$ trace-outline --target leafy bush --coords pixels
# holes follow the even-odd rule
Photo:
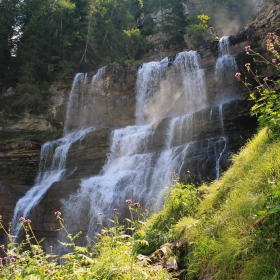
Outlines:
[[[257,72],[253,71],[250,63],[246,63],[245,65],[247,72],[253,76],[255,81],[257,85],[253,88],[252,84],[247,81],[247,76],[244,81],[241,78],[241,73],[236,73],[236,77],[243,82],[250,92],[250,98],[254,103],[251,109],[253,115],[257,116],[261,128],[267,126],[273,134],[278,137],[280,133],[280,100],[279,96],[280,90],[280,80],[277,75],[275,79],[263,76]],[[249,46],[246,47],[246,52],[249,56],[253,56],[255,63],[264,63],[268,67],[274,68],[273,69],[272,73],[279,73],[280,69],[280,55],[279,51],[280,43],[279,37],[274,33],[269,33],[266,46],[267,46],[268,58],[255,51]]]
[[[186,185],[180,182],[177,174],[173,173],[173,178],[172,182],[169,187],[168,191],[165,197],[162,209],[157,213],[152,216],[148,221],[144,227],[146,234],[146,239],[150,245],[147,247],[143,247],[139,248],[139,251],[144,254],[148,254],[152,252],[161,245],[167,242],[175,241],[175,240],[180,238],[182,233],[177,224],[181,219],[192,216],[195,212],[200,200],[199,191],[194,185]]]

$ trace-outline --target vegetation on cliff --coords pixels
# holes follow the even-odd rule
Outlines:
[[[16,111],[28,110],[37,113],[42,112],[49,94],[48,90],[49,84],[55,81],[71,77],[76,72],[84,72],[96,70],[100,67],[113,62],[123,63],[127,61],[141,58],[151,45],[145,41],[145,36],[158,33],[163,33],[163,42],[177,45],[184,44],[184,36],[188,26],[200,23],[196,15],[202,12],[209,13],[210,17],[217,14],[218,8],[223,8],[227,10],[227,15],[234,19],[238,15],[243,21],[254,12],[252,5],[253,1],[249,0],[244,3],[240,1],[201,1],[201,10],[197,8],[191,14],[187,14],[185,8],[185,1],[179,0],[160,0],[156,1],[146,0],[124,0],[120,1],[112,0],[61,0],[55,1],[21,0],[1,0],[0,5],[0,62],[0,89],[6,96],[1,103],[9,107],[0,108],[2,118],[12,109]],[[7,94],[4,89],[13,86],[15,95]],[[245,8],[250,14],[240,14]],[[208,7],[211,2],[211,9]],[[215,25],[214,21],[210,24]]]
[[[59,243],[72,250],[61,257],[57,257],[56,246],[51,246],[44,251],[33,234],[30,221],[21,217],[21,222],[26,234],[26,240],[18,246],[15,246],[13,237],[8,235],[11,243],[6,246],[1,245],[0,274],[3,279],[27,279],[31,277],[49,279],[62,279],[66,277],[70,279],[169,279],[180,273],[161,269],[159,265],[167,266],[169,261],[176,260],[181,271],[181,279],[196,279],[200,277],[218,279],[279,279],[280,265],[280,226],[280,139],[272,140],[268,135],[265,128],[256,137],[247,144],[233,160],[233,165],[221,178],[209,185],[203,185],[197,189],[192,186],[181,183],[175,173],[162,209],[146,221],[139,204],[126,200],[131,216],[126,219],[125,227],[119,224],[117,209],[112,214],[112,227],[103,229],[101,233],[95,237],[86,237],[88,244],[83,247],[75,245],[75,239],[80,233],[69,234],[64,227],[60,212],[55,213],[68,238],[68,243]],[[138,254],[152,252],[162,245],[169,247],[162,261],[163,253],[147,257]],[[178,239],[185,246],[177,248]],[[29,246],[28,250],[22,250],[22,245]],[[170,246],[165,242],[174,242]]]

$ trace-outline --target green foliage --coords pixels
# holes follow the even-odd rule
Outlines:
[[[254,103],[251,109],[253,115],[257,115],[260,127],[261,128],[267,126],[276,138],[280,135],[280,100],[279,96],[280,90],[280,80],[276,75],[276,79],[265,77],[258,73],[253,71],[249,62],[245,64],[248,73],[252,75],[254,79],[257,84],[254,88],[256,90],[252,90],[252,85],[247,80],[247,76],[243,82],[244,84],[250,92],[250,98]],[[273,33],[269,33],[267,41],[267,48],[268,54],[271,58],[266,58],[260,54],[251,49],[249,45],[246,48],[247,55],[254,56],[255,63],[264,63],[268,67],[273,68],[272,72],[274,75],[280,71],[280,55],[278,51],[280,44],[279,37]],[[236,73],[236,77],[241,81],[241,73]]]
[[[12,27],[15,23],[15,18],[17,18],[19,11],[19,0],[2,0],[0,3],[0,92],[3,86],[6,82],[10,80],[9,73],[9,65],[11,58],[11,52],[13,48],[16,41],[11,39],[14,34],[13,28]]]
[[[198,24],[194,24],[189,26],[187,32],[188,35],[195,36],[199,36],[201,35],[207,30],[208,26],[208,22],[210,18],[208,15],[204,14],[199,14],[201,15],[197,15],[198,20],[199,18],[199,22]]]
[[[145,226],[146,235],[147,235],[146,239],[149,243],[149,247],[139,248],[140,252],[145,254],[153,252],[157,248],[164,243],[169,242],[181,237],[180,235],[181,231],[176,228],[174,228],[181,218],[189,217],[191,215],[196,211],[196,208],[200,200],[199,195],[199,191],[192,185],[186,185],[180,182],[178,176],[174,173],[172,183],[169,187],[168,193],[166,194],[164,202],[163,207],[159,212],[155,214],[150,218]]]
[[[22,243],[16,244],[15,240],[4,228],[0,220],[0,228],[6,232],[10,243],[6,246],[0,246],[7,257],[0,266],[0,277],[7,279],[27,279],[39,277],[49,279],[160,279],[171,279],[170,275],[161,270],[154,272],[147,262],[137,261],[138,252],[150,253],[164,243],[182,239],[187,241],[187,246],[176,257],[181,265],[186,267],[186,279],[212,278],[219,280],[229,279],[236,280],[271,279],[279,280],[280,262],[280,156],[280,140],[268,137],[265,128],[239,152],[233,159],[233,165],[223,175],[220,179],[214,182],[209,186],[204,185],[199,188],[181,183],[175,173],[161,210],[147,221],[139,203],[132,204],[131,200],[126,201],[129,212],[129,217],[125,219],[126,225],[120,225],[117,209],[115,209],[111,227],[102,227],[101,233],[92,238],[87,236],[87,247],[76,246],[76,239],[82,233],[70,234],[65,227],[59,212],[55,212],[60,226],[60,230],[64,231],[68,241],[60,242],[61,246],[65,246],[71,250],[59,258],[51,247],[48,253],[44,251],[32,231],[29,221],[23,219],[22,224],[26,237]]]
[[[169,279],[167,272],[159,268],[155,273],[150,267],[147,262],[138,262],[136,253],[134,247],[138,244],[147,246],[147,242],[144,239],[146,234],[139,228],[141,213],[140,214],[141,207],[139,203],[132,205],[130,200],[127,201],[129,211],[131,216],[128,220],[128,228],[121,226],[118,221],[118,214],[116,209],[114,215],[113,226],[109,228],[102,227],[101,233],[92,238],[86,237],[88,246],[80,246],[76,245],[76,239],[81,235],[81,231],[74,235],[68,232],[63,220],[59,211],[54,212],[60,227],[60,231],[64,232],[67,239],[65,242],[58,241],[61,246],[68,248],[68,252],[59,257],[51,245],[45,252],[41,245],[41,241],[37,240],[32,229],[30,220],[22,217],[19,220],[25,235],[25,239],[21,243],[17,244],[17,238],[11,235],[4,227],[2,223],[2,216],[0,216],[0,227],[7,236],[9,242],[6,246],[1,244],[0,249],[4,255],[0,260],[0,278],[7,279],[91,279],[99,280],[109,279],[151,279],[164,280]],[[131,234],[126,233],[131,230]]]
[[[123,30],[126,40],[125,38],[126,44],[126,51],[129,58],[129,59],[134,60],[138,50],[139,46],[139,45],[143,39],[141,36],[140,30],[136,28],[134,28],[127,30]]]
[[[206,196],[197,209],[197,214],[193,216],[198,222],[186,231],[185,235],[192,247],[185,260],[188,267],[188,279],[195,279],[201,275],[218,279],[279,279],[279,262],[280,258],[279,251],[280,245],[279,240],[279,227],[280,223],[278,210],[279,203],[278,192],[280,176],[280,144],[279,140],[272,142],[264,129],[234,159],[234,164],[221,178],[209,187],[210,194]]]
[[[143,50],[144,42],[139,33],[129,37],[124,35],[123,30],[136,30],[136,17],[140,12],[143,6],[143,1],[126,0],[122,1],[110,0],[64,0],[52,1],[28,0],[24,1],[14,0],[2,0],[0,4],[0,26],[0,86],[8,87],[17,85],[17,99],[21,101],[16,103],[17,108],[30,110],[44,104],[48,91],[38,94],[42,84],[51,83],[56,80],[72,77],[75,72],[79,71],[79,65],[86,65],[86,71],[91,71],[112,61],[123,62],[126,58],[133,59]],[[23,35],[12,41],[11,39],[15,32],[12,27],[16,19]],[[11,55],[15,45],[17,50]]]

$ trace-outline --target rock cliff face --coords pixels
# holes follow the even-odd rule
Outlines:
[[[250,117],[249,105],[246,99],[246,93],[242,87],[234,82],[234,78],[229,82],[215,79],[215,63],[218,57],[218,42],[210,42],[206,48],[200,50],[201,60],[201,67],[205,69],[205,73],[208,103],[208,107],[193,114],[192,118],[173,145],[183,142],[191,142],[191,147],[185,155],[182,176],[186,181],[193,183],[215,179],[218,175],[230,165],[230,155],[236,152],[255,131],[256,125],[256,120]],[[67,180],[62,180],[53,184],[37,207],[31,216],[33,227],[39,237],[45,236],[54,238],[57,225],[53,212],[62,208],[62,199],[67,200],[79,187],[80,180],[90,175],[99,174],[106,161],[111,141],[111,133],[114,128],[135,124],[135,99],[136,75],[139,65],[122,66],[115,63],[110,65],[106,69],[102,87],[103,91],[95,94],[94,99],[95,103],[90,117],[92,125],[98,125],[97,129],[89,133],[85,137],[74,142],[69,149],[66,166],[67,170]],[[0,146],[1,173],[9,175],[14,166],[14,162],[21,162],[23,169],[22,175],[16,183],[22,183],[26,186],[7,183],[7,177],[2,176],[1,181],[0,212],[6,225],[12,218],[13,210],[17,200],[31,187],[37,173],[40,154],[40,143],[33,141],[24,141]],[[244,69],[244,65],[247,60],[243,46],[250,45],[263,51],[265,41],[262,39],[267,32],[280,30],[280,4],[276,2],[269,5],[267,10],[262,12],[246,29],[235,36],[230,36],[230,54],[236,57],[239,69]],[[67,85],[53,86],[51,102],[48,113],[49,122],[44,129],[56,130],[64,127],[66,120],[66,113],[71,87]],[[166,134],[171,117],[165,117],[153,125],[153,137],[146,149],[155,154],[166,144],[162,139]],[[158,53],[152,53],[144,59],[161,59],[163,55],[168,54],[170,62],[178,49],[163,50]],[[86,87],[90,88],[93,74],[88,74]],[[229,99],[233,91],[237,97],[233,100]],[[191,175],[185,173],[188,169]],[[75,120],[71,125],[75,127]],[[217,154],[213,159],[212,154]],[[191,128],[192,134],[188,133]]]

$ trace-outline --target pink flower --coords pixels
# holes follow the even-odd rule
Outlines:
[[[25,218],[24,217],[20,217],[19,220],[20,221],[25,221]]]
[[[248,46],[245,47],[246,52],[249,52],[247,51],[251,48],[249,44]]]
[[[51,244],[49,247],[52,251],[53,247]]]
[[[48,269],[47,268],[44,272],[47,274],[50,274],[52,272]]]
[[[6,247],[4,245],[0,245],[0,248],[3,249]]]
[[[134,203],[134,206],[137,208],[141,208],[141,206],[139,202],[135,202],[137,203]]]
[[[10,262],[15,262],[16,260],[16,259],[12,257],[10,260],[12,261]]]
[[[31,221],[32,220],[28,219],[24,221],[27,223],[31,223]]]
[[[245,67],[249,67],[250,65],[250,63],[246,63],[245,66]]]
[[[126,201],[125,199],[125,203],[129,204],[128,205],[132,204],[132,200],[131,199],[127,199]]]
[[[117,212],[119,210],[116,208],[114,208],[114,212]]]
[[[276,59],[272,59],[272,63],[276,63]]]
[[[60,211],[56,211],[54,214],[54,215],[59,216],[61,215],[61,212]]]
[[[100,211],[99,216],[102,216],[102,213]]]
[[[241,75],[240,71],[239,73],[238,71],[235,75],[236,78],[239,78]]]
[[[5,257],[2,259],[6,260],[9,258]]]
[[[0,221],[2,219],[2,215],[0,215]]]
[[[0,263],[1,263],[3,259],[1,257],[0,259]]]
[[[268,77],[265,77],[263,80],[265,83],[268,79]]]

